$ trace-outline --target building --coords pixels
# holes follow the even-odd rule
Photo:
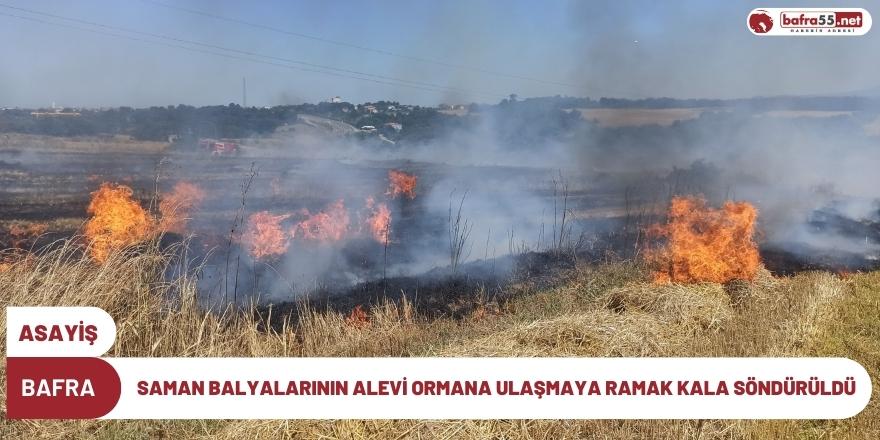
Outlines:
[[[58,108],[51,111],[42,112],[40,111],[35,112],[31,112],[31,116],[38,118],[43,117],[77,117],[81,116],[81,113],[73,111],[65,111],[60,108]]]
[[[389,122],[384,124],[385,129],[390,129],[396,132],[400,132],[403,128],[402,124],[395,122]]]
[[[53,102],[50,111],[39,111],[31,112],[31,116],[39,118],[42,117],[77,117],[82,115],[75,110],[71,110],[58,106]]]

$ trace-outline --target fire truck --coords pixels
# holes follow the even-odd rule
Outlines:
[[[200,139],[199,144],[200,148],[209,153],[212,157],[231,156],[237,156],[239,152],[239,144],[235,141],[227,139],[222,139],[218,140],[214,139]]]

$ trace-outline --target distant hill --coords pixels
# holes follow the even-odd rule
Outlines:
[[[391,143],[415,144],[435,140],[456,129],[473,127],[489,119],[501,132],[500,141],[515,143],[531,143],[551,140],[576,126],[579,118],[572,114],[572,109],[732,109],[755,113],[775,111],[848,112],[870,111],[880,113],[880,88],[867,91],[878,96],[783,96],[725,100],[658,98],[634,99],[566,97],[561,96],[503,100],[496,104],[469,104],[460,111],[451,113],[440,108],[407,105],[392,101],[358,104],[342,102],[261,107],[243,107],[236,105],[196,107],[183,105],[137,109],[125,107],[106,109],[70,109],[60,113],[37,109],[0,109],[0,133],[21,133],[65,137],[116,135],[130,136],[134,139],[164,142],[174,138],[192,141],[201,138],[239,138],[269,136],[279,130],[298,129],[305,132],[314,131],[345,135],[359,132],[357,127],[370,126]]]

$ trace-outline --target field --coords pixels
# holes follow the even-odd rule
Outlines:
[[[822,272],[805,272],[792,277],[774,277],[764,270],[751,282],[655,285],[641,265],[631,262],[579,263],[557,273],[551,286],[538,286],[526,280],[511,284],[502,296],[475,298],[471,313],[460,317],[427,317],[406,301],[380,301],[368,306],[365,323],[353,324],[348,315],[300,303],[297,318],[281,319],[269,309],[230,309],[220,314],[207,313],[195,304],[195,281],[184,276],[169,282],[161,276],[168,261],[154,245],[132,253],[120,254],[98,268],[89,260],[76,260],[73,249],[63,248],[21,263],[0,274],[0,302],[18,305],[91,305],[103,308],[116,318],[119,334],[110,356],[844,356],[860,361],[874,378],[874,396],[868,408],[853,419],[840,421],[498,421],[111,421],[81,421],[3,422],[0,431],[5,438],[477,438],[801,438],[872,438],[879,434],[876,378],[880,368],[880,329],[875,318],[880,311],[880,272],[840,276]],[[176,298],[171,308],[165,299]]]
[[[119,333],[109,356],[402,356],[844,356],[860,362],[875,379],[880,371],[880,271],[811,271],[784,255],[767,253],[751,281],[658,283],[637,238],[669,201],[644,194],[640,199],[601,176],[562,176],[559,170],[384,160],[305,159],[251,152],[236,158],[211,158],[198,151],[169,151],[166,145],[135,145],[126,140],[59,141],[15,137],[0,152],[0,222],[2,247],[18,247],[0,254],[0,303],[21,306],[98,306],[115,317]],[[853,419],[840,421],[370,421],[2,421],[0,436],[7,438],[615,438],[872,438],[879,435],[876,379],[870,407]],[[306,284],[310,297],[290,289],[282,296],[259,302],[254,294],[205,303],[206,280],[194,270],[178,270],[182,251],[207,256],[206,246],[223,246],[228,229],[245,209],[309,217],[343,196],[355,219],[360,201],[374,195],[389,204],[394,215],[391,238],[384,246],[364,236],[333,244],[292,241],[292,248],[310,259],[326,246],[342,255],[327,259],[326,272],[351,272],[359,278],[333,286],[322,271],[322,283]],[[154,212],[157,201],[182,179],[205,189],[205,201],[184,232],[146,238],[101,262],[91,257],[83,232],[90,196],[104,182],[118,182],[134,188],[134,202]],[[469,196],[478,209],[467,211],[479,229],[489,223],[489,235],[474,234],[473,254],[459,272],[449,271],[445,235],[455,220],[450,190],[480,184]],[[419,177],[415,198],[394,198],[386,192],[389,170],[402,169]],[[266,261],[242,259],[254,274],[242,290],[266,288],[256,280],[288,256]],[[532,218],[516,223],[519,235],[492,228],[510,205]],[[437,247],[442,257],[426,267],[415,264],[427,247]],[[43,225],[27,236],[8,233],[20,225]],[[566,233],[560,214],[565,211],[570,227],[593,234]],[[50,142],[32,151],[25,143]],[[199,270],[218,262],[204,257]],[[362,316],[353,312],[358,305],[367,313]]]
[[[31,150],[23,144],[0,150],[0,179],[5,189],[0,194],[0,247],[39,248],[82,232],[91,196],[105,181],[132,187],[134,201],[154,213],[159,201],[181,182],[193,183],[203,192],[197,211],[188,214],[186,230],[166,235],[166,243],[178,241],[185,235],[195,236],[190,251],[210,259],[206,268],[215,277],[225,261],[215,259],[229,247],[230,228],[245,229],[249,214],[264,212],[301,218],[304,211],[318,217],[340,202],[351,225],[348,236],[329,246],[304,244],[291,251],[285,266],[301,265],[297,258],[319,246],[331,261],[305,275],[284,273],[299,293],[327,285],[337,290],[349,287],[353,281],[371,281],[384,274],[414,276],[448,262],[445,249],[448,204],[466,194],[465,214],[476,229],[471,243],[474,259],[488,260],[508,253],[512,247],[534,249],[552,242],[553,203],[567,203],[569,223],[580,229],[594,225],[606,227],[608,222],[623,215],[623,195],[617,187],[580,181],[567,193],[565,202],[557,189],[558,170],[490,165],[480,166],[455,166],[434,162],[334,158],[324,159],[294,157],[264,147],[249,147],[238,157],[213,157],[201,150],[164,148],[152,150],[152,144],[143,145],[143,152],[132,152],[107,139],[95,142],[67,142],[90,147],[73,150],[57,145]],[[391,231],[388,247],[357,234],[361,222],[373,201],[390,207]],[[388,172],[400,168],[418,177],[418,187],[412,198],[388,196]],[[259,273],[265,263],[278,267],[279,258],[260,261],[246,257],[251,279],[273,277]],[[16,229],[40,232],[18,237],[10,232]],[[17,142],[41,142],[36,138],[20,137]],[[234,253],[242,250],[233,242]],[[289,297],[290,289],[280,289]],[[277,296],[279,288],[268,293]]]
[[[676,108],[654,109],[623,109],[598,108],[594,109],[577,109],[585,120],[594,121],[601,127],[619,127],[638,126],[655,124],[663,126],[667,126],[676,122],[698,118],[705,111],[712,111],[712,108]]]

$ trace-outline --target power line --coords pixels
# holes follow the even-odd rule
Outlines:
[[[406,87],[436,92],[451,92],[460,94],[499,98],[505,95],[470,90],[425,82],[416,81],[339,68],[236,49],[159,34],[134,30],[115,26],[28,9],[0,3],[0,7],[51,18],[58,19],[114,31],[134,34],[174,42],[169,43],[132,37],[128,35],[99,31],[95,29],[73,26],[12,14],[0,14],[5,16],[59,26],[137,41],[213,55],[311,72],[337,76],[382,84]],[[173,43],[180,43],[207,48],[211,50],[200,49]],[[216,49],[238,55],[226,53],[215,52]],[[282,64],[274,61],[279,61],[287,64]]]
[[[367,81],[379,84],[408,87],[422,90],[433,91],[439,91],[439,90],[408,85],[409,84],[400,84],[375,80],[367,78],[362,78],[330,72],[293,66],[256,59],[215,52],[158,41],[147,40],[131,36],[102,31],[60,23],[51,22],[31,17],[17,15],[0,12],[0,16],[4,16],[14,18],[70,29],[125,39],[133,41],[145,43],[185,50],[197,53],[213,55],[226,58],[245,61],[303,71]]]
[[[209,12],[183,7],[154,0],[139,0],[142,2],[191,14],[265,30],[300,38],[307,39],[333,45],[361,50],[422,63],[432,64],[454,69],[467,70],[495,76],[528,81],[552,85],[562,86],[583,91],[583,87],[573,84],[518,75],[477,67],[453,63],[380,49],[360,45],[292,31],[262,24],[220,15]]]
[[[499,97],[504,95],[479,92],[459,88],[403,79],[339,68],[263,54],[255,52],[229,48],[213,44],[194,41],[148,32],[140,31],[74,18],[12,6],[0,3],[0,7],[3,7],[24,12],[88,25],[120,32],[124,32],[180,43],[203,47],[213,50],[220,50],[246,56],[261,58],[304,66],[313,69],[321,69],[368,77],[386,81],[396,82],[425,87],[435,88],[435,91],[450,91],[455,93]],[[315,70],[303,69],[309,71]]]

